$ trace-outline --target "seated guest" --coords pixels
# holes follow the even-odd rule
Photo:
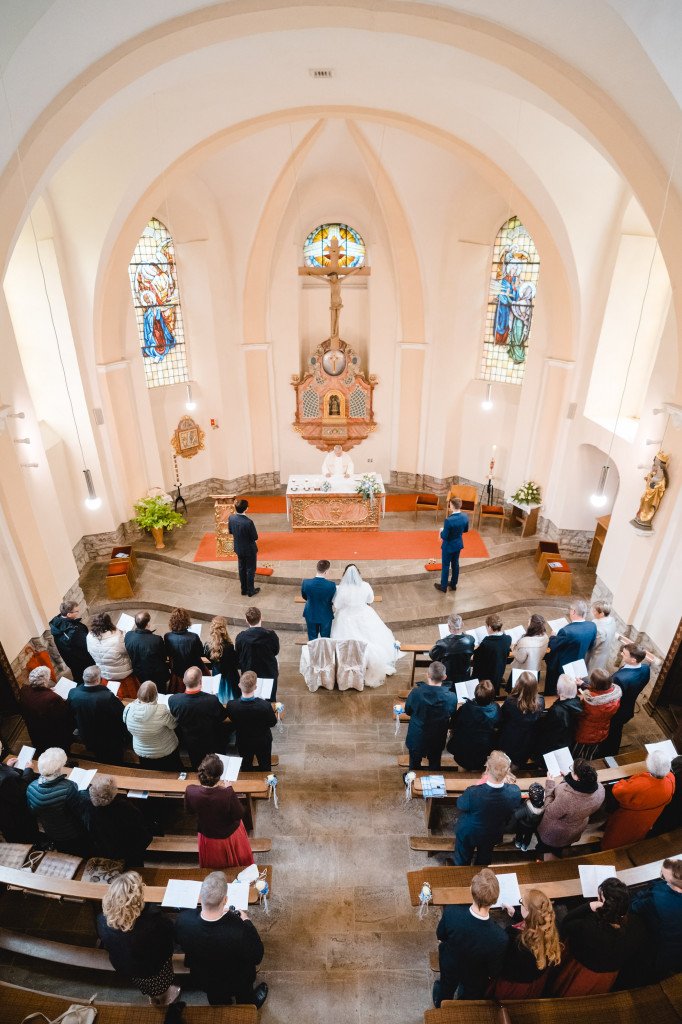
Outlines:
[[[505,781],[510,771],[511,762],[507,755],[496,749],[490,754],[486,766],[486,780],[482,783],[468,787],[459,797],[457,802],[458,818],[456,824],[455,865],[478,864],[489,864],[495,844],[500,841],[506,825],[522,800],[521,791],[517,785]]]
[[[460,705],[451,720],[450,726],[451,730],[447,745],[447,749],[453,756],[457,764],[467,770],[477,770],[482,769],[495,744],[495,732],[500,720],[500,708],[495,699],[495,690],[490,680],[481,680],[475,688],[473,701],[467,700]]]
[[[186,670],[182,681],[184,692],[171,695],[168,701],[168,707],[177,721],[181,740],[189,755],[193,770],[198,770],[199,765],[207,754],[216,752],[221,753],[224,749],[224,738],[222,724],[225,718],[225,710],[216,696],[202,691],[202,670],[196,667],[191,667]]]
[[[82,857],[88,855],[90,842],[82,820],[82,811],[88,795],[79,791],[75,783],[66,778],[63,770],[67,760],[65,752],[58,748],[49,748],[38,759],[39,777],[29,784],[26,792],[28,807],[46,834],[60,852]]]
[[[476,649],[473,656],[473,678],[491,680],[497,695],[504,675],[511,646],[511,638],[508,634],[502,633],[502,618],[495,613],[486,618],[487,635]]]
[[[32,670],[29,674],[28,683],[20,688],[19,705],[33,745],[38,756],[50,746],[59,746],[68,753],[72,742],[75,725],[72,709],[68,703],[53,689],[56,684],[52,679],[49,668],[42,666]]]
[[[565,747],[571,748],[574,743],[574,736],[578,718],[582,712],[583,705],[577,694],[577,681],[563,673],[559,678],[557,686],[557,699],[550,707],[540,721],[534,753],[540,756],[545,753]]]
[[[601,743],[607,738],[611,720],[618,710],[621,694],[620,686],[615,685],[607,670],[597,669],[590,673],[588,681],[588,689],[581,692],[583,708],[576,725],[575,742],[572,752],[574,756],[590,760],[596,756]]]
[[[553,775],[548,771],[545,789],[545,809],[542,820],[538,828],[539,841],[537,851],[544,854],[546,860],[562,856],[564,849],[579,840],[592,814],[599,810],[605,799],[605,789],[598,780],[596,770],[584,759],[575,759],[571,771],[562,777],[562,781],[557,786]]]
[[[682,755],[678,755],[671,761],[671,770],[675,779],[675,790],[671,801],[662,811],[649,832],[649,836],[657,836],[667,832],[682,828]]]
[[[644,958],[642,977],[635,980],[635,984],[650,984],[680,971],[682,960],[682,859],[665,859],[662,865],[659,879],[650,883],[647,889],[633,896],[632,913],[645,923],[653,940]]]
[[[132,664],[125,645],[125,635],[115,627],[107,612],[94,616],[87,638],[88,650],[100,671],[103,682],[120,682],[117,695],[121,700],[125,698],[134,699],[136,695],[139,684],[133,673]]]
[[[620,806],[609,815],[601,845],[602,851],[634,843],[644,838],[664,808],[672,799],[675,788],[675,778],[672,772],[670,759],[659,749],[649,752],[646,762],[647,771],[619,781],[612,787],[612,795]]]
[[[621,691],[620,705],[611,720],[608,735],[600,749],[600,756],[614,756],[619,753],[624,725],[634,717],[637,698],[649,682],[650,676],[650,667],[645,663],[646,651],[636,644],[627,644],[622,649],[622,667],[611,677],[613,683],[620,687]]]
[[[153,838],[135,801],[119,795],[114,777],[97,773],[91,781],[88,790],[89,801],[83,804],[83,819],[90,836],[95,854],[100,857],[124,861],[126,869],[143,865],[145,852]]]
[[[571,603],[569,613],[570,622],[556,633],[550,636],[546,658],[546,676],[544,692],[546,696],[555,695],[559,675],[563,673],[563,666],[586,657],[587,653],[596,641],[597,630],[594,622],[586,622],[587,606],[582,599],[574,599]]]
[[[507,926],[508,944],[499,974],[490,991],[490,996],[497,1000],[533,999],[542,997],[552,968],[561,962],[561,945],[556,923],[554,909],[550,899],[540,889],[531,889],[524,893],[523,900],[519,908],[506,908],[509,915],[515,919],[515,923]]]
[[[152,1005],[163,1006],[174,1002],[180,994],[180,987],[173,985],[173,921],[155,905],[145,905],[143,880],[135,871],[129,871],[113,879],[102,901],[102,912],[97,919],[97,932],[114,970],[133,983],[149,1000]]]
[[[123,713],[123,721],[133,739],[133,749],[140,759],[140,768],[147,769],[169,771],[182,771],[183,767],[179,754],[179,743],[176,735],[177,721],[168,706],[158,703],[158,695],[155,683],[147,681],[140,686],[136,700],[126,706]]]
[[[88,627],[81,621],[78,603],[74,601],[62,601],[59,614],[52,619],[49,624],[51,633],[60,656],[70,671],[74,681],[79,684],[83,681],[83,670],[95,663],[88,651],[87,644]]]
[[[566,946],[566,954],[558,971],[554,976],[546,994],[554,996],[583,996],[609,992],[617,979],[619,972],[638,962],[646,949],[648,941],[648,930],[634,914],[629,913],[630,899],[627,888],[621,880],[614,877],[604,880],[599,887],[597,899],[583,904],[567,913],[560,924],[560,935]]]
[[[593,646],[588,650],[585,656],[585,661],[589,673],[595,669],[607,669],[611,647],[616,631],[616,624],[611,615],[611,604],[605,601],[597,601],[592,606],[593,619],[597,632]]]
[[[215,616],[209,625],[208,641],[204,646],[204,655],[210,662],[213,676],[220,675],[221,679],[218,691],[218,698],[222,705],[226,705],[228,701],[239,699],[240,695],[239,686],[239,663],[235,648],[230,638],[227,628],[227,620],[221,616]]]
[[[123,721],[123,703],[102,682],[99,667],[91,666],[84,670],[83,677],[84,684],[69,691],[68,701],[73,710],[80,740],[99,762],[118,765],[123,763],[127,735]]]
[[[517,641],[512,650],[514,657],[511,668],[527,671],[535,671],[539,672],[542,666],[542,660],[547,650],[549,639],[547,631],[547,624],[543,616],[534,613],[530,618],[526,633]]]
[[[170,688],[173,693],[182,692],[184,674],[190,667],[197,667],[203,674],[203,647],[200,637],[188,629],[192,624],[191,618],[186,609],[178,607],[172,610],[169,620],[169,632],[164,635],[164,640],[170,661],[172,675]]]
[[[442,663],[445,667],[447,684],[450,689],[454,689],[454,684],[470,678],[471,659],[474,653],[475,641],[472,636],[463,632],[462,627],[462,617],[457,614],[451,614],[448,619],[448,626],[449,634],[437,642],[428,653],[431,659]]]
[[[36,822],[28,808],[26,791],[29,784],[37,777],[34,771],[28,766],[22,771],[16,768],[17,757],[9,757],[6,763],[2,763],[3,746],[0,741],[0,832],[7,843],[36,843],[40,836]]]
[[[474,1000],[484,998],[489,982],[498,976],[508,944],[506,932],[490,917],[489,909],[499,899],[499,883],[494,873],[485,867],[473,877],[471,884],[472,906],[450,905],[444,907],[437,929],[440,977],[433,985],[433,1002],[437,1009],[443,1000],[460,999]]]
[[[135,617],[135,628],[127,632],[124,637],[124,644],[132,665],[132,670],[138,681],[153,681],[156,685],[158,692],[165,693],[170,676],[167,651],[163,638],[149,628],[150,616],[149,611],[139,611]]]
[[[254,987],[256,968],[264,954],[263,945],[256,929],[244,911],[234,911],[226,909],[227,881],[223,872],[212,872],[202,883],[199,908],[182,910],[177,919],[175,931],[176,939],[184,952],[192,986],[205,991],[210,1005],[229,1005],[234,997],[237,1004],[253,1004],[259,1009],[267,999],[268,987],[264,982]]]
[[[277,655],[280,649],[279,638],[273,630],[265,629],[262,625],[262,618],[260,610],[255,607],[249,607],[246,612],[246,618],[249,628],[239,633],[236,638],[235,647],[239,661],[241,672],[250,671],[255,672],[258,678],[274,679],[271,697],[272,702],[276,700],[278,673]]]
[[[511,694],[504,702],[501,709],[501,727],[497,745],[511,758],[512,766],[522,767],[528,760],[538,734],[539,722],[545,707],[544,698],[538,694],[538,679],[530,672],[522,672]]]
[[[427,681],[411,689],[405,704],[405,711],[410,717],[407,733],[406,744],[409,754],[409,770],[420,769],[422,757],[427,757],[430,769],[440,768],[442,752],[446,742],[449,720],[456,710],[458,701],[456,694],[442,686],[446,676],[445,669],[442,663],[435,661],[429,666]]]
[[[243,760],[241,769],[250,770],[256,757],[259,771],[271,771],[272,728],[277,722],[277,717],[270,701],[256,697],[257,678],[255,672],[244,672],[239,683],[241,699],[228,701],[225,711],[236,731],[236,742],[238,751]]]
[[[216,754],[209,754],[201,762],[198,772],[200,785],[189,785],[185,791],[184,804],[185,812],[198,815],[198,846],[200,866],[216,868],[236,866],[246,866],[255,863],[243,821],[244,809],[231,784],[221,780],[224,764]]]

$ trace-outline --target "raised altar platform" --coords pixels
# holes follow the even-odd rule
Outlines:
[[[385,513],[385,488],[380,474],[375,474],[375,478],[381,488],[381,493],[369,498],[357,493],[357,487],[363,476],[357,474],[348,478],[336,477],[327,478],[322,475],[293,475],[289,477],[286,496],[287,516],[294,530],[341,530],[353,532],[379,531],[380,517]],[[329,485],[329,490],[324,490],[325,485]]]

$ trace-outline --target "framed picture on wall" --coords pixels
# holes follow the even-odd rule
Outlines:
[[[204,448],[204,441],[205,433],[191,417],[183,417],[179,423],[171,439],[171,443],[177,455],[184,458],[191,458]]]

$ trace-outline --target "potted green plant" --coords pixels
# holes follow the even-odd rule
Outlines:
[[[171,508],[167,496],[147,496],[134,504],[135,515],[133,520],[138,526],[151,532],[154,538],[156,549],[164,548],[163,537],[164,528],[169,530],[186,525],[186,519]]]

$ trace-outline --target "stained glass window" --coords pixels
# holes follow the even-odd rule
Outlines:
[[[188,381],[183,320],[179,297],[173,238],[165,226],[154,217],[144,229],[129,265],[129,273],[147,385],[149,388]]]
[[[339,245],[339,265],[353,268],[364,265],[366,249],[364,241],[356,230],[346,224],[322,224],[308,235],[303,247],[304,265],[312,267],[323,267],[329,265],[329,243],[332,237],[337,237]]]
[[[518,218],[514,216],[502,226],[494,245],[481,368],[481,377],[485,380],[521,385],[523,381],[540,265],[538,253],[530,236]]]

